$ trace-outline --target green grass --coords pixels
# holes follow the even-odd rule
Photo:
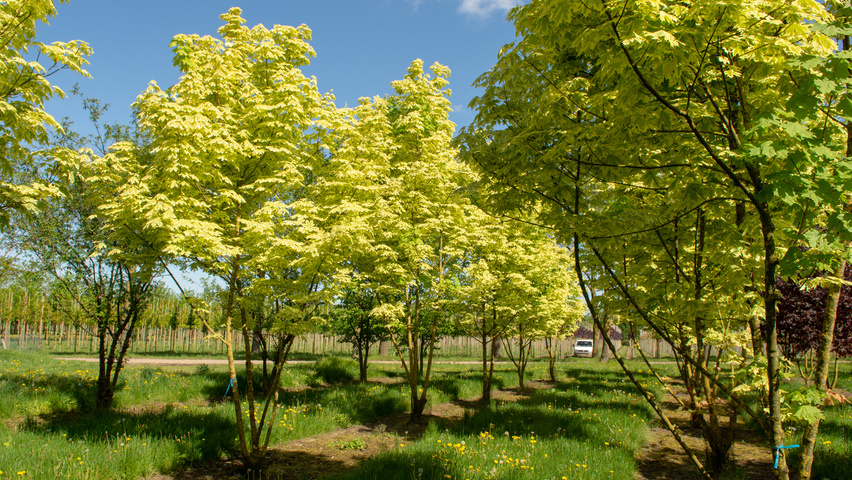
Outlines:
[[[812,478],[817,479],[827,478],[832,479],[848,478],[852,467],[852,405],[845,405],[825,408],[826,419],[821,422],[818,441],[814,453],[814,464],[812,472]]]
[[[830,406],[823,409],[826,418],[821,421],[816,446],[814,450],[814,458],[812,470],[812,479],[833,479],[848,478],[852,467],[852,404]],[[841,361],[838,365],[839,373],[836,388],[848,393],[852,390],[852,363]],[[790,459],[791,471],[795,471],[798,467],[798,452],[794,450],[788,457]],[[794,390],[801,387],[802,383],[785,383],[782,388],[786,390]],[[801,444],[801,438],[791,431],[791,436],[787,444]],[[832,362],[829,375],[829,383],[834,379],[834,363]]]
[[[122,373],[121,387],[116,395],[116,410],[111,412],[90,412],[95,392],[96,364],[56,360],[41,354],[1,351],[0,359],[0,417],[6,420],[0,426],[0,479],[10,473],[17,478],[62,479],[134,479],[160,472],[169,472],[228,455],[236,455],[236,430],[233,404],[223,398],[229,378],[225,366],[168,368],[128,367]],[[406,410],[405,397],[397,386],[351,384],[334,388],[309,388],[281,395],[272,444],[308,436]],[[282,386],[306,385],[315,374],[311,365],[290,365],[282,378]],[[238,375],[238,385],[245,392],[245,375]]]
[[[97,364],[57,360],[45,354],[4,351],[0,353],[0,442],[0,478],[137,479],[157,473],[167,473],[228,456],[237,457],[234,406],[224,395],[229,380],[225,365],[156,368],[130,365],[124,369],[114,412],[92,413]],[[419,442],[403,441],[401,447],[371,460],[346,478],[444,479],[448,477],[478,479],[548,478],[631,479],[636,467],[632,454],[641,446],[651,413],[615,364],[571,359],[559,364],[561,382],[517,404],[497,402],[453,426],[432,425]],[[356,384],[357,365],[346,358],[288,365],[282,378],[272,445],[354,424],[373,422],[408,409],[409,393],[403,370],[398,365],[375,364],[370,367],[369,377],[390,377],[397,382]],[[434,364],[428,405],[475,397],[481,393],[479,364]],[[505,363],[495,366],[495,388],[514,388],[519,381],[513,365]],[[547,365],[540,362],[528,366],[527,381],[547,379]],[[648,372],[638,373],[643,383],[656,389]],[[245,374],[239,373],[237,385],[245,393]],[[260,374],[255,376],[256,387],[260,387]]]
[[[94,404],[94,393],[95,383],[91,364],[84,364],[76,362],[72,365],[57,361],[35,353],[0,350],[0,396],[3,400],[0,404],[0,418],[10,418],[14,416],[27,415],[31,416],[55,412],[65,412],[88,408]]]
[[[852,405],[847,404],[827,407],[823,409],[826,418],[821,421],[814,453],[812,472],[812,479],[844,479],[849,477],[849,473],[852,469]],[[801,427],[795,430],[791,429],[786,432],[789,436],[785,444],[801,444]],[[791,471],[797,471],[799,463],[798,450],[793,448],[787,455]]]
[[[419,441],[413,443],[403,442],[393,451],[371,458],[355,470],[340,476],[336,480],[373,479],[391,480],[496,479],[566,478],[595,479],[633,479],[636,471],[633,455],[643,443],[652,413],[623,375],[606,365],[583,364],[562,370],[571,380],[558,383],[554,388],[538,391],[529,399],[513,403],[493,402],[490,408],[481,410],[456,425],[443,427],[433,423]],[[650,377],[639,374],[644,382],[651,383]]]
[[[29,478],[81,478],[85,479],[116,478],[132,479],[158,472],[165,472],[205,460],[218,458],[227,450],[232,449],[233,421],[227,416],[204,409],[185,407],[135,413],[106,413],[98,415],[76,415],[60,416],[47,419],[27,419],[14,431],[5,427],[1,429],[0,464],[11,472],[27,472]]]

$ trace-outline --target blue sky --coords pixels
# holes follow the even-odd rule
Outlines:
[[[521,0],[242,0],[170,0],[71,0],[67,3],[57,3],[58,15],[39,29],[39,40],[45,42],[79,39],[87,42],[94,50],[88,69],[93,78],[85,79],[69,72],[63,72],[51,78],[51,82],[65,89],[78,82],[85,96],[96,98],[111,105],[107,121],[127,122],[130,117],[130,105],[152,79],[164,88],[177,82],[180,73],[172,65],[171,38],[178,33],[216,36],[222,22],[218,16],[234,6],[240,7],[249,27],[261,23],[268,27],[276,24],[293,25],[306,24],[311,28],[317,56],[304,72],[317,78],[320,91],[335,93],[337,106],[356,105],[358,97],[392,94],[389,83],[404,76],[410,61],[421,57],[427,66],[437,61],[450,67],[453,111],[450,120],[465,126],[474,116],[466,107],[477,92],[470,85],[495,63],[499,49],[515,39],[514,28],[506,20],[507,11]],[[70,117],[78,131],[87,132],[86,121],[78,98],[50,102],[46,109],[57,119]]]
[[[317,54],[305,73],[316,77],[320,91],[335,93],[337,106],[356,106],[358,98],[393,93],[389,82],[402,78],[412,60],[419,58],[428,66],[437,61],[451,68],[450,86],[454,111],[450,117],[459,127],[468,124],[474,117],[466,106],[477,93],[470,85],[495,63],[500,47],[515,40],[514,29],[506,20],[507,11],[521,0],[298,0],[227,0],[71,0],[67,3],[57,3],[57,16],[38,28],[38,40],[45,42],[77,40],[87,41],[94,51],[87,69],[93,78],[86,79],[70,72],[61,72],[49,80],[67,91],[77,82],[83,94],[111,104],[105,121],[127,123],[130,119],[130,105],[153,79],[163,88],[178,82],[179,72],[172,64],[171,38],[179,33],[217,36],[217,30],[222,23],[218,16],[234,6],[240,7],[248,25],[308,25],[312,31],[312,45]],[[50,101],[45,109],[56,118],[70,117],[78,133],[92,133],[79,98],[72,96],[66,99]],[[184,288],[198,289],[199,273],[180,275]]]

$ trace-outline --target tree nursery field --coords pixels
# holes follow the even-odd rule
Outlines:
[[[340,103],[310,71],[316,53],[309,25],[249,24],[241,8],[231,7],[197,32],[173,31],[162,61],[175,67],[170,78],[145,78],[126,123],[110,122],[108,102],[53,83],[64,76],[86,78],[98,58],[85,40],[46,42],[40,34],[59,13],[53,0],[0,1],[0,395],[0,478],[211,478],[588,479],[661,478],[814,480],[847,478],[850,471],[849,367],[852,343],[852,9],[849,0],[461,0],[460,11],[505,10],[515,36],[476,79],[465,126],[451,120],[450,66],[407,57],[385,81],[384,93]],[[133,365],[130,356],[212,351],[227,364],[174,368]],[[82,118],[55,119],[46,109],[65,97],[82,105]],[[593,347],[590,361],[565,360],[573,336]],[[62,350],[98,357],[93,364],[48,356]],[[445,7],[452,2],[376,2],[384,6]],[[147,8],[172,21],[197,17],[170,15],[174,4]],[[365,64],[346,72],[352,81],[375,70]],[[386,24],[346,34],[386,33]],[[90,9],[87,21],[115,8]],[[442,355],[475,363],[444,364]],[[198,277],[191,289],[178,272]],[[435,41],[454,30],[435,27]],[[325,355],[343,344],[344,356]],[[318,2],[288,2],[309,9]]]
[[[357,383],[357,363],[337,356],[289,366],[283,375],[269,456],[263,467],[252,476],[238,467],[236,426],[227,397],[228,375],[224,366],[128,367],[112,412],[97,411],[94,405],[96,376],[91,363],[58,360],[43,354],[2,351],[0,355],[0,418],[0,478],[75,479],[329,478],[470,479],[634,479],[638,474],[650,478],[667,471],[693,476],[690,465],[662,462],[647,445],[659,442],[660,425],[654,414],[613,362],[571,360],[560,363],[558,381],[548,382],[547,362],[531,364],[529,381],[536,387],[525,392],[517,388],[517,372],[509,365],[498,366],[493,385],[501,392],[487,406],[477,402],[481,380],[471,365],[440,365],[434,379],[427,423],[408,424],[404,372],[396,365],[373,366],[367,383]],[[828,408],[823,443],[816,451],[821,478],[841,478],[850,459],[849,434],[852,429],[852,406]],[[636,364],[638,378],[658,397],[666,393],[653,375]],[[740,462],[725,478],[753,478],[746,462]],[[766,446],[762,456],[748,460],[761,464],[772,463]],[[673,373],[671,364],[662,372]],[[672,462],[672,450],[665,461]]]
[[[563,379],[519,401],[494,400],[488,405],[471,404],[467,414],[453,420],[436,418],[427,425],[409,425],[404,421],[407,408],[404,374],[397,366],[384,365],[370,369],[371,382],[357,384],[357,364],[332,356],[312,364],[292,365],[283,376],[271,442],[273,446],[355,425],[387,425],[382,434],[347,439],[335,445],[338,450],[363,450],[376,441],[387,445],[387,449],[338,478],[371,478],[378,475],[430,479],[459,478],[561,478],[632,478],[636,468],[633,453],[642,446],[652,414],[619,373],[590,363],[588,369],[573,364]],[[128,367],[113,410],[108,413],[94,411],[95,372],[84,362],[59,361],[43,355],[0,351],[3,426],[0,432],[0,478],[142,479],[212,464],[231,457],[237,450],[236,426],[226,394],[229,379],[225,368],[198,366],[182,368]],[[475,370],[467,365],[441,365],[435,375],[430,407],[476,397],[481,386]],[[518,384],[512,368],[502,367],[495,372],[494,385],[502,389]],[[547,378],[546,363],[531,364],[529,381]],[[268,462],[269,478],[275,478],[276,461]],[[301,472],[302,478],[317,478],[313,472]]]

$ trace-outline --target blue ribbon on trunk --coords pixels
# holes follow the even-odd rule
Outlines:
[[[788,449],[797,448],[799,447],[798,443],[797,445],[792,445],[776,447],[773,447],[775,460],[774,458],[774,469],[778,469],[779,458],[779,454],[781,449]]]
[[[233,378],[231,379],[230,380],[228,386],[224,395],[224,397],[227,397],[228,394],[233,384],[234,384],[236,380],[237,379]]]

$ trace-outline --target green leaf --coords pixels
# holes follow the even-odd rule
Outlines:
[[[818,408],[811,405],[803,405],[798,408],[790,415],[793,419],[802,423],[812,424],[816,421],[825,419],[824,413]]]

